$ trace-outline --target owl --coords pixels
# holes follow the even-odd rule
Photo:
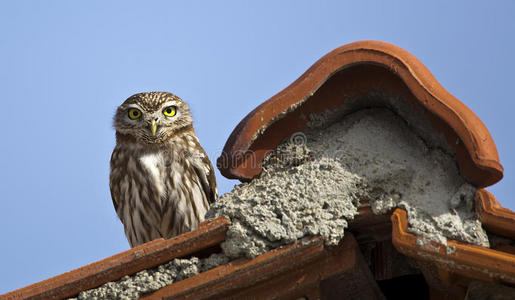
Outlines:
[[[158,238],[169,238],[197,228],[199,223],[202,222],[211,202],[217,199],[217,187],[213,167],[208,157],[198,141],[192,124],[193,120],[187,104],[176,95],[166,92],[149,92],[136,94],[128,98],[118,107],[114,117],[114,127],[116,131],[116,145],[111,156],[110,169],[110,189],[113,204],[117,214],[124,226],[125,234],[132,248],[139,245]]]

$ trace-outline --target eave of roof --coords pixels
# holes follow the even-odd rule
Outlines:
[[[307,296],[313,299],[321,298],[319,286],[319,282],[336,275],[348,285],[352,282],[364,295],[364,299],[379,299],[380,291],[370,272],[361,272],[369,269],[360,252],[359,247],[353,236],[349,232],[338,246],[329,249],[324,246],[322,237],[314,237],[298,242],[286,247],[270,251],[253,259],[239,259],[224,265],[165,287],[141,299],[241,299],[252,295],[256,299],[294,299]],[[342,298],[346,298],[350,295],[342,294]]]
[[[322,280],[334,277],[345,278],[346,286],[351,279],[354,285],[364,292],[370,293],[370,299],[374,299],[378,291],[375,281],[369,272],[352,233],[348,232],[338,247],[325,247],[320,237],[312,237],[282,248],[273,250],[253,259],[241,258],[184,280],[174,283],[144,297],[144,299],[185,298],[212,298],[241,295],[251,290],[264,297],[297,297],[309,295],[319,297],[322,291],[318,285]],[[0,299],[60,299],[73,296],[80,292],[146,269],[151,268],[177,257],[185,257],[213,247],[223,242],[230,222],[223,217],[202,223],[199,229],[168,240],[159,239],[86,266],[0,296]],[[515,249],[490,249],[449,240],[447,245],[431,242],[421,245],[417,244],[418,236],[407,232],[407,214],[403,209],[396,209],[391,216],[392,242],[398,251],[427,265],[420,264],[422,269],[435,268],[442,283],[454,288],[459,281],[462,285],[461,294],[466,290],[466,284],[475,279],[515,285]],[[476,196],[477,209],[486,228],[505,237],[513,239],[515,224],[515,213],[501,207],[493,196],[484,190],[478,190]],[[380,235],[385,235],[377,231],[376,225],[384,223],[385,216],[375,216],[369,207],[364,207],[357,218],[349,224],[352,231],[371,230]],[[350,290],[342,285],[339,292],[345,293]],[[453,251],[447,252],[449,245]],[[338,281],[330,283],[338,286]]]
[[[246,116],[233,131],[225,145],[223,153],[218,159],[217,166],[225,177],[249,181],[261,172],[261,161],[268,152],[272,150],[285,138],[297,131],[307,130],[307,120],[298,117],[302,114],[319,113],[328,108],[333,108],[343,103],[343,99],[330,99],[325,103],[310,103],[310,97],[335,74],[343,70],[349,70],[358,65],[375,65],[384,68],[391,75],[399,77],[413,96],[417,105],[421,106],[432,114],[431,122],[446,136],[448,142],[456,151],[459,164],[463,174],[470,182],[479,187],[489,186],[502,178],[503,168],[500,163],[496,147],[487,129],[478,117],[467,107],[443,88],[425,66],[416,58],[407,51],[388,43],[375,41],[360,41],[337,48],[320,59],[299,78],[282,91],[260,105]],[[374,87],[366,77],[360,77],[359,82],[345,83],[346,94],[363,93],[366,89],[370,90]],[[353,80],[350,74],[346,79]],[[456,143],[458,137],[462,143]],[[397,91],[399,87],[392,87]],[[253,153],[249,157],[246,153]]]

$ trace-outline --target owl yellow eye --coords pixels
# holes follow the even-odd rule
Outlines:
[[[170,107],[166,107],[163,111],[163,113],[165,116],[172,117],[176,115],[176,107],[174,106],[168,106]]]
[[[133,120],[138,119],[142,114],[140,110],[136,108],[131,108],[130,110],[129,108],[128,114],[129,118]]]

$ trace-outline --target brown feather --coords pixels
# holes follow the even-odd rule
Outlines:
[[[202,220],[211,203],[217,199],[217,190],[214,170],[204,149],[200,146],[192,125],[192,118],[186,103],[171,93],[154,92],[137,94],[129,98],[119,107],[115,116],[116,145],[111,158],[110,187],[113,205],[124,226],[125,232],[131,246],[133,247],[160,237],[167,238],[195,229]],[[176,118],[163,116],[162,111],[167,104],[176,106],[178,112]],[[142,116],[137,120],[128,119],[128,109],[135,107],[142,111]],[[148,124],[152,118],[158,122],[159,128],[155,137],[149,133]]]

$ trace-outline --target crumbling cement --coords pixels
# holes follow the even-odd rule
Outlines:
[[[152,269],[144,270],[130,276],[125,276],[119,280],[114,282],[109,282],[97,288],[81,292],[77,298],[70,298],[74,300],[97,299],[121,299],[119,300],[137,299],[144,294],[152,292],[172,283],[195,275],[226,263],[230,260],[224,254],[214,254],[207,258],[201,259],[194,257],[187,259],[175,259]]]
[[[229,217],[233,224],[227,232],[226,241],[222,245],[225,254],[232,258],[243,256],[252,257],[285,244],[290,244],[306,235],[322,235],[328,245],[336,245],[341,239],[347,226],[347,220],[351,220],[357,213],[357,204],[362,197],[363,186],[360,178],[344,169],[342,165],[331,159],[321,160],[310,159],[311,154],[302,140],[306,136],[302,134],[281,145],[273,154],[266,159],[261,176],[248,183],[236,186],[232,192],[225,194],[214,203],[206,217],[211,218],[222,216]]]
[[[253,257],[281,245],[288,244],[306,235],[322,235],[328,245],[334,245],[342,238],[348,221],[357,215],[358,200],[368,200],[375,214],[383,214],[396,207],[407,209],[409,225],[408,231],[429,239],[445,244],[448,238],[488,247],[488,239],[474,211],[475,188],[467,183],[461,176],[454,157],[445,149],[433,146],[414,133],[403,120],[389,110],[376,108],[361,110],[328,127],[295,134],[279,146],[263,163],[263,171],[259,178],[235,187],[233,191],[224,195],[211,207],[206,217],[228,216],[233,223],[222,246],[224,253],[230,257],[248,256]]]
[[[474,197],[476,189],[465,181],[460,174],[455,158],[439,148],[432,148],[409,128],[404,121],[389,111],[382,109],[369,109],[353,114],[340,123],[327,128],[320,137],[315,140],[314,150],[322,156],[337,155],[341,163],[347,166],[352,173],[366,179],[371,206],[374,212],[380,214],[399,206],[407,210],[409,224],[408,231],[436,241],[445,244],[447,238],[488,247],[488,239],[474,211]]]

